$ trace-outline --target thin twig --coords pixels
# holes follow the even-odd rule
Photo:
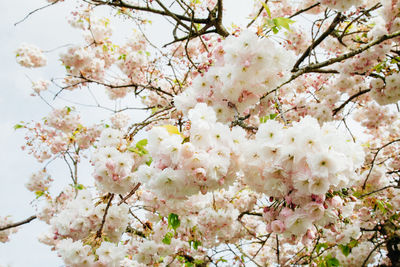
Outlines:
[[[102,232],[106,219],[106,215],[107,217],[108,210],[110,206],[114,196],[114,194],[110,193],[109,194],[109,200],[106,207],[102,220],[101,225],[98,231],[97,230],[96,238],[100,238],[102,236]]]
[[[37,218],[37,216],[33,215],[26,219],[19,222],[14,223],[6,225],[7,226],[0,227],[0,231],[3,231],[8,229],[17,227],[21,225],[26,224]]]
[[[365,179],[362,187],[363,191],[366,187],[366,184],[371,174],[372,170],[374,166],[375,161],[377,157],[377,156],[381,150],[390,145],[396,142],[399,142],[400,140],[400,139],[396,139],[384,145],[377,149],[377,150],[371,163],[371,166],[367,175],[366,179]]]
[[[129,194],[122,198],[118,204],[119,205],[120,205],[130,198],[137,190],[140,187],[141,183],[139,182],[130,192]]]

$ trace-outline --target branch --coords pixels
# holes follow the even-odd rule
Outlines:
[[[14,22],[14,26],[17,26],[18,24],[23,22],[24,21],[30,16],[38,11],[39,11],[48,7],[57,3],[59,1],[54,2],[49,4],[36,9],[28,13],[24,18],[19,21],[18,20],[15,24]]]
[[[309,10],[310,10],[315,7],[320,5],[320,2],[318,2],[308,7],[298,11],[290,16],[288,17],[291,18],[292,18],[300,14],[308,11]]]
[[[348,98],[348,99],[337,108],[336,107],[333,111],[333,116],[334,116],[343,108],[350,102],[354,99],[370,91],[370,89],[366,89],[361,91],[360,91],[357,93]]]
[[[297,61],[294,66],[292,70],[292,72],[296,72],[299,68],[300,64],[304,61],[305,58],[310,55],[311,51],[317,46],[328,36],[333,32],[336,26],[340,23],[343,18],[342,14],[340,13],[338,13],[336,17],[334,19],[331,24],[325,32],[321,34],[321,36],[312,43]]]
[[[38,216],[34,215],[26,219],[19,222],[14,223],[6,225],[7,226],[0,227],[0,231],[3,231],[8,229],[17,227],[21,225],[26,224],[37,218],[37,217]]]
[[[100,238],[102,235],[102,230],[104,226],[106,218],[108,211],[109,208],[113,199],[114,195],[114,194],[109,193],[109,200],[106,207],[102,220],[101,225],[99,229],[96,234],[96,238]]]
[[[257,14],[252,20],[246,27],[249,28],[257,19],[260,15],[264,9],[264,8],[262,5]],[[266,5],[268,2],[268,0],[266,0],[265,3]]]
[[[305,73],[310,72],[313,70],[322,68],[323,67],[339,62],[352,57],[365,51],[372,47],[385,41],[396,37],[400,36],[400,31],[398,31],[391,34],[386,34],[381,36],[374,41],[371,42],[357,49],[337,57],[329,59],[320,63],[316,63],[312,64],[309,65],[304,68],[298,70],[298,71],[292,76],[297,77]]]
[[[365,180],[364,181],[362,188],[364,190],[366,188],[366,184],[369,178],[371,173],[374,166],[375,161],[379,152],[386,147],[396,142],[399,142],[400,140],[400,139],[396,139],[380,147],[375,154],[373,159],[371,163],[371,167],[369,171]]]
[[[362,267],[366,266],[367,264],[367,262],[375,250],[388,241],[385,240],[381,242],[375,245],[375,246],[370,252],[365,259],[362,265]]]
[[[126,201],[128,199],[136,192],[139,187],[140,187],[141,183],[139,182],[131,191],[128,195],[122,198],[118,204],[119,205],[120,205]]]
[[[187,17],[177,14],[170,12],[169,11],[170,15],[165,11],[160,10],[148,7],[141,6],[137,6],[130,4],[127,3],[123,1],[108,1],[96,0],[92,0],[92,2],[111,6],[127,8],[135,10],[143,11],[161,15],[164,16],[170,16],[172,15],[181,20],[190,22],[191,20],[192,22],[192,18]],[[195,18],[194,17],[193,22],[203,24],[205,24],[209,22],[209,18]]]
[[[391,188],[400,189],[400,186],[390,185],[388,186],[386,186],[382,188],[375,190],[365,194],[362,195],[358,198],[360,199],[375,193],[385,190],[389,188]]]

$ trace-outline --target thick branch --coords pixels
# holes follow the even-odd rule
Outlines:
[[[127,3],[123,1],[108,1],[96,0],[92,0],[92,2],[111,6],[128,8],[131,9],[135,10],[148,12],[165,16],[169,16],[173,15],[177,18],[181,20],[190,22],[192,21],[196,23],[205,24],[209,22],[208,18],[192,18],[184,16],[174,13],[170,12],[168,13],[165,11],[156,9],[146,6],[137,6]]]

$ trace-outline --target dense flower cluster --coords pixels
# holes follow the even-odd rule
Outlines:
[[[286,232],[296,235],[302,235],[312,228],[314,224],[323,226],[333,222],[337,216],[333,210],[334,206],[325,204],[325,200],[330,203],[330,199],[326,200],[325,196],[328,191],[334,191],[353,186],[358,179],[353,172],[363,164],[364,154],[360,148],[338,132],[332,124],[324,124],[321,128],[316,120],[310,117],[306,117],[299,122],[288,128],[276,121],[270,120],[265,123],[261,124],[254,140],[246,142],[243,151],[244,167],[244,182],[254,190],[263,193],[277,201],[284,200],[285,206],[276,206],[264,209],[264,217],[271,232],[280,233]]]
[[[212,107],[217,115],[218,120],[225,122],[233,120],[235,115],[245,113],[252,105],[256,104],[261,96],[276,87],[286,79],[288,78],[290,66],[293,64],[294,56],[289,52],[283,53],[284,49],[272,40],[268,39],[261,39],[253,33],[248,31],[243,31],[238,38],[233,36],[227,38],[219,49],[216,49],[215,56],[217,60],[214,66],[210,67],[203,76],[199,76],[193,81],[193,85],[175,98],[175,104],[177,108],[185,112],[194,107],[197,102],[202,102]]]
[[[120,130],[109,128],[102,131],[98,145],[99,146],[92,158],[92,162],[95,170],[94,175],[96,182],[96,184],[101,191],[106,192],[110,192],[119,194],[123,194],[130,191],[134,186],[136,180],[132,173],[141,162],[136,162],[135,159],[136,154],[128,149],[125,138],[123,140],[123,134]]]
[[[91,193],[87,190],[81,190],[74,199],[74,194],[63,195],[68,198],[62,202],[50,204],[51,205],[54,213],[49,222],[52,227],[51,234],[43,242],[51,244],[57,244],[59,240],[70,238],[74,240],[84,239],[94,231],[99,228],[102,222],[103,215],[106,208],[106,204],[102,203],[95,205]],[[129,221],[128,216],[128,207],[125,203],[120,205],[113,205],[108,208],[108,219],[103,228],[104,233],[110,241],[117,242],[119,241],[127,226]],[[47,216],[43,213],[44,216],[43,219]],[[49,209],[49,207],[45,207],[45,209]],[[46,212],[44,209],[42,212]]]
[[[190,110],[188,116],[191,121],[191,127],[187,134],[187,138],[188,142],[185,142],[185,137],[181,135],[177,129],[172,126],[160,127],[153,128],[149,133],[149,144],[147,148],[153,160],[150,166],[143,165],[139,167],[137,175],[143,184],[165,198],[184,198],[191,195],[196,194],[200,191],[204,193],[221,188],[225,188],[233,183],[237,176],[238,166],[238,146],[244,140],[245,134],[244,130],[239,127],[233,128],[231,131],[228,126],[216,121],[216,115],[213,109],[203,103],[199,103],[194,109]]]
[[[371,96],[375,101],[381,105],[386,105],[396,103],[400,100],[400,89],[399,91],[400,75],[397,73],[396,73],[386,76],[385,81],[383,81],[380,79],[374,79],[371,83]]]

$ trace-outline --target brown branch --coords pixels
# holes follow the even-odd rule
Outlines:
[[[221,15],[218,16],[215,23],[214,24],[216,30],[217,31],[215,32],[224,37],[226,37],[230,35],[229,33],[223,25],[222,23],[222,0],[220,5],[217,6],[221,6],[221,9],[218,9],[218,14],[221,14]],[[218,3],[220,3],[219,1]]]
[[[359,54],[369,49],[370,48],[383,42],[397,37],[400,36],[400,31],[398,31],[391,34],[386,34],[379,37],[375,40],[359,48],[347,53],[337,57],[329,59],[320,63],[317,63],[311,64],[301,69],[300,69],[295,73],[294,73],[292,77],[296,78],[305,73],[311,72],[316,69],[319,69],[326,66],[331,65],[335,63],[340,62],[347,59]]]
[[[369,89],[364,89],[366,90],[362,90],[348,98],[348,99],[337,108],[336,107],[333,111],[333,116],[334,116],[350,102],[354,99],[364,94],[369,92],[371,90]]]
[[[38,11],[39,11],[53,5],[57,3],[59,1],[54,2],[49,4],[36,9],[28,13],[24,18],[19,21],[15,23],[14,22],[14,26],[16,26],[24,21],[30,16]]]
[[[164,6],[160,0],[155,0],[164,10],[166,14],[167,15],[171,17],[180,25],[181,25],[190,32],[191,32],[191,28],[187,25],[183,23],[181,19],[176,15],[178,14],[173,13]],[[189,20],[192,21],[192,20],[193,19]]]
[[[264,8],[262,5],[258,12],[256,16],[252,19],[250,23],[248,23],[246,27],[249,28],[257,19],[260,15],[264,9]],[[265,3],[266,5],[268,2],[268,0],[266,0]]]
[[[362,195],[358,197],[360,199],[373,194],[387,189],[390,188],[400,189],[400,186],[392,185],[388,185],[390,186],[386,186],[384,187],[370,192]]]
[[[360,15],[355,18],[349,23],[347,25],[344,29],[341,35],[337,38],[340,43],[343,44],[344,44],[342,40],[345,35],[346,31],[350,28],[352,24],[358,20],[363,16],[368,14],[369,12],[379,8],[382,6],[381,3],[377,3],[376,5],[367,10],[363,11]]]
[[[19,222],[14,223],[6,225],[7,226],[0,227],[0,231],[3,231],[8,229],[13,228],[20,226],[24,224],[26,224],[37,218],[37,216],[33,215],[26,219]]]
[[[108,1],[96,0],[92,0],[92,2],[111,6],[120,7],[141,11],[148,12],[161,15],[164,16],[170,16],[172,15],[179,19],[183,21],[192,21],[192,19],[188,17],[174,13],[170,12],[168,13],[165,11],[156,9],[146,6],[137,6],[130,4],[127,3],[123,1]],[[209,18],[194,18],[193,22],[201,24],[205,24],[209,22]]]
[[[362,265],[362,267],[366,266],[367,264],[367,262],[371,256],[373,252],[377,249],[382,245],[388,241],[385,240],[381,242],[380,242],[377,244],[375,246],[369,253],[365,259]]]
[[[277,248],[276,252],[277,258],[277,263],[279,267],[280,264],[280,255],[279,242],[279,238],[277,233],[276,235],[276,244]]]
[[[122,198],[118,204],[119,205],[120,205],[126,201],[128,199],[136,192],[139,187],[140,187],[141,183],[139,182],[131,191],[129,194]]]
[[[314,41],[307,49],[297,61],[294,66],[292,70],[290,71],[295,72],[299,69],[300,64],[303,62],[306,57],[310,55],[311,51],[317,46],[327,37],[333,32],[336,26],[340,23],[343,18],[342,14],[340,13],[338,13],[336,17],[334,19],[331,24],[325,32],[321,34],[319,38]]]
[[[381,150],[390,145],[396,142],[399,142],[400,140],[400,139],[396,139],[384,145],[377,149],[377,150],[371,163],[371,166],[366,178],[364,181],[362,188],[364,190],[366,188],[366,184],[369,178],[371,173],[374,166],[375,161],[377,157],[377,156]]]
[[[308,11],[308,10],[312,10],[311,9],[320,5],[319,1],[318,3],[316,3],[308,7],[298,11],[290,16],[288,17],[291,18],[292,18],[298,15]]]
[[[96,238],[100,238],[102,236],[102,232],[106,219],[106,215],[107,217],[108,210],[110,206],[114,196],[114,194],[110,193],[109,192],[108,198],[109,196],[109,200],[106,207],[102,220],[101,225],[96,234]]]

